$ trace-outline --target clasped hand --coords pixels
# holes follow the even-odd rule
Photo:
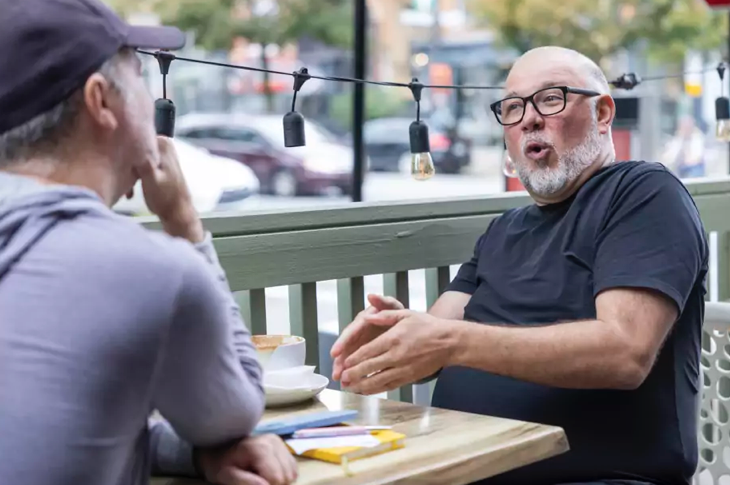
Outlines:
[[[447,322],[427,314],[404,309],[401,303],[392,298],[368,295],[371,306],[361,312],[344,331],[332,348],[333,364],[333,379],[338,380],[349,391],[361,394],[375,394],[392,390],[430,376],[449,364],[454,341],[454,337]]]

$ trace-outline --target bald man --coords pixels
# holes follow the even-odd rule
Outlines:
[[[508,77],[504,98],[490,106],[503,129],[507,147],[521,180],[535,204],[508,211],[493,220],[476,243],[473,255],[427,314],[408,310],[395,300],[371,294],[371,306],[358,315],[333,346],[334,377],[352,392],[375,394],[438,375],[432,405],[443,408],[561,426],[565,429],[571,448],[566,454],[491,478],[483,483],[516,485],[595,484],[689,484],[697,463],[696,429],[700,347],[708,257],[705,233],[697,210],[684,185],[660,164],[635,161],[616,163],[610,128],[616,111],[605,76],[592,61],[572,50],[549,47],[526,52],[514,65]]]

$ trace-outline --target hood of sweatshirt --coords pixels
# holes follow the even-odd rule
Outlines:
[[[45,185],[31,178],[0,171],[0,281],[9,272],[14,264],[25,254],[50,230],[61,221],[87,212],[108,210],[96,193],[88,189],[62,185]]]

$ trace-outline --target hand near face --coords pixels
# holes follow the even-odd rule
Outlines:
[[[406,310],[386,310],[374,314],[364,315],[362,324],[389,330],[358,349],[345,359],[341,382],[348,391],[363,394],[375,394],[392,390],[430,376],[449,364],[456,337],[449,322],[439,319],[428,314]]]
[[[368,296],[368,300],[371,306],[360,312],[353,321],[347,326],[334,344],[331,350],[331,355],[334,359],[333,364],[333,379],[337,381],[341,380],[342,373],[345,360],[354,352],[379,336],[389,328],[388,326],[378,325],[373,325],[366,322],[365,318],[384,310],[400,310],[404,309],[403,304],[394,298],[372,294]]]
[[[142,183],[142,187],[146,204],[150,210],[159,217],[165,231],[171,235],[185,238],[193,242],[203,241],[205,233],[199,217],[193,205],[191,197],[180,166],[175,148],[172,140],[165,137],[158,137],[159,159],[150,161],[137,167],[137,171]]]
[[[247,438],[230,447],[219,450],[200,450],[198,456],[198,462],[206,481],[219,485],[287,485],[293,483],[297,478],[297,464],[295,459],[281,439],[277,435],[270,434]]]

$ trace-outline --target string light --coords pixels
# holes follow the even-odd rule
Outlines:
[[[411,155],[411,174],[414,179],[419,180],[426,180],[431,178],[435,173],[435,169],[432,157],[430,151],[430,143],[428,127],[420,118],[420,106],[421,96],[424,86],[419,82],[417,78],[413,78],[409,86],[416,103],[416,120],[412,122],[409,128],[409,136]]]
[[[730,100],[724,94],[724,79],[725,65],[721,63],[716,67],[721,83],[721,96],[716,99],[715,107],[716,109],[716,137],[719,141],[730,142]]]
[[[296,147],[305,146],[305,122],[304,118],[300,113],[296,111],[296,98],[298,93],[306,81],[311,79],[307,69],[303,67],[299,71],[294,73],[294,90],[291,111],[284,116],[283,122],[285,147]]]
[[[155,101],[155,124],[158,134],[173,137],[175,118],[175,107],[172,101],[167,98],[166,80],[171,62],[175,60],[220,67],[288,76],[294,77],[294,91],[291,111],[285,115],[283,119],[285,146],[290,147],[305,146],[304,118],[295,108],[297,94],[307,80],[314,79],[325,81],[354,83],[393,87],[409,88],[412,93],[417,106],[416,120],[409,126],[409,135],[411,150],[411,173],[416,180],[426,180],[432,177],[435,171],[431,154],[427,125],[420,118],[420,103],[422,90],[427,88],[442,89],[486,90],[502,90],[503,86],[475,85],[436,85],[422,84],[415,78],[409,83],[381,81],[334,76],[319,76],[310,74],[306,68],[302,68],[298,71],[288,72],[177,56],[167,51],[159,51],[153,52],[138,50],[140,54],[154,56],[158,61],[163,79],[163,97]],[[716,135],[719,140],[730,142],[730,99],[722,96],[716,100],[716,112],[717,124]],[[616,89],[632,90],[643,82],[680,77],[690,73],[682,73],[642,78],[634,73],[625,73],[608,83]],[[502,163],[503,173],[510,177],[516,177],[516,171],[507,151],[506,146]],[[715,68],[707,68],[695,73],[704,73],[716,68],[722,82],[724,78],[725,64],[721,63]]]
[[[175,57],[173,54],[165,51],[159,51],[155,53],[162,76],[163,92],[163,97],[155,101],[155,125],[157,134],[169,137],[174,135],[176,109],[174,104],[171,100],[167,98],[167,77],[171,63]]]

